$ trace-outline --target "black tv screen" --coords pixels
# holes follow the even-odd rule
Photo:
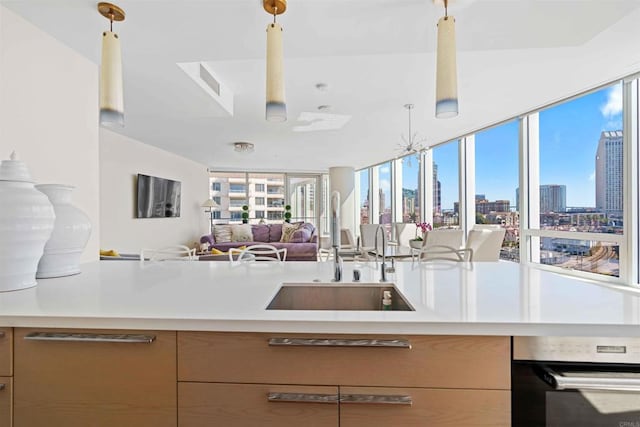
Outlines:
[[[177,181],[140,174],[138,174],[137,183],[137,218],[180,217],[181,187],[181,183]]]

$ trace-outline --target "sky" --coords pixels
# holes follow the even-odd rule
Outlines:
[[[601,132],[607,130],[622,130],[622,84],[620,83],[541,111],[539,116],[540,128],[540,185],[553,184],[566,185],[567,207],[595,207],[595,156]],[[509,200],[515,207],[515,192],[518,185],[518,121],[515,120],[476,134],[476,194],[484,194],[488,200]],[[438,178],[441,183],[443,209],[453,209],[453,203],[458,200],[458,145],[456,141],[433,148],[434,163],[438,166]],[[403,166],[403,188],[417,189],[417,162],[411,161],[411,167]],[[387,163],[380,168],[380,182],[386,192],[389,187],[389,167]],[[361,174],[361,201],[366,197],[367,186],[364,174]]]

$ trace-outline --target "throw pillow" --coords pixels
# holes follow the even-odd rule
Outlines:
[[[215,248],[212,248],[211,250],[211,254],[214,255],[228,255],[228,252],[225,252]],[[242,250],[246,249],[246,246],[241,246],[236,249]]]
[[[216,243],[224,243],[231,242],[232,235],[231,226],[229,225],[215,225],[213,232]]]
[[[285,243],[290,242],[290,240],[294,232],[298,230],[300,224],[294,224],[284,223],[282,226],[282,235],[280,241]]]
[[[255,242],[259,242],[268,243],[269,241],[270,225],[266,224],[260,224],[251,226],[252,230],[253,240]]]
[[[118,252],[114,250],[100,250],[100,256],[109,256],[118,257],[120,256]]]
[[[269,228],[269,242],[279,242],[281,241],[282,233],[282,224],[271,224]]]
[[[231,239],[232,242],[248,242],[253,241],[253,238],[251,225],[247,224],[243,224],[239,225],[231,225],[232,238]]]
[[[294,232],[290,238],[289,243],[305,243],[309,242],[315,230],[315,228],[312,224],[308,223],[301,223],[298,229]]]

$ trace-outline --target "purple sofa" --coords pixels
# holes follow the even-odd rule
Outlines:
[[[280,242],[282,234],[282,224],[265,224],[251,225],[251,230],[254,241],[220,242],[216,242],[213,233],[202,236],[199,243],[208,243],[210,248],[214,248],[226,252],[231,248],[261,244],[268,244],[278,248],[287,248],[287,261],[317,261],[318,241],[315,227],[309,223],[301,223],[300,228],[293,233],[289,242]],[[225,258],[218,255],[202,255],[199,260],[219,260]]]

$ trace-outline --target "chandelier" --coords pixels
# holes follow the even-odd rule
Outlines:
[[[419,153],[427,148],[422,144],[427,140],[424,138],[419,138],[416,132],[412,134],[411,121],[411,111],[414,107],[414,104],[405,104],[404,107],[408,112],[408,136],[400,135],[403,142],[398,144],[399,157],[407,156],[407,165],[411,167],[411,159],[410,155]]]

